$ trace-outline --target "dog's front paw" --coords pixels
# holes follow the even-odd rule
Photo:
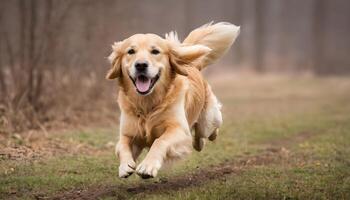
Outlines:
[[[157,174],[159,169],[161,168],[161,162],[160,162],[157,160],[144,160],[137,166],[136,171],[136,172],[141,178],[145,179],[152,178],[156,177]]]
[[[122,178],[127,178],[133,173],[135,169],[135,164],[136,166],[135,162],[131,161],[133,162],[123,163],[121,163],[119,167],[119,177]]]

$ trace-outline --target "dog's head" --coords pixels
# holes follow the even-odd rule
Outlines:
[[[106,78],[108,79],[123,78],[123,84],[129,85],[129,88],[133,87],[135,92],[140,95],[148,95],[155,89],[158,87],[163,87],[168,83],[172,73],[174,74],[187,75],[186,67],[200,63],[203,58],[210,52],[210,48],[203,45],[183,45],[175,39],[171,39],[172,37],[165,39],[153,34],[137,34],[120,42],[116,42],[112,47],[113,50],[111,54],[108,58],[112,65],[112,67],[107,74]]]

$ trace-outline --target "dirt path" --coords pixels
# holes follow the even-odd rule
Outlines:
[[[97,199],[103,197],[113,197],[116,199],[126,199],[128,195],[135,195],[143,193],[156,193],[164,191],[174,191],[190,187],[199,186],[214,180],[225,180],[228,175],[234,174],[238,174],[244,170],[253,167],[276,163],[288,162],[290,155],[288,148],[294,144],[299,143],[315,135],[309,132],[301,132],[293,137],[276,140],[274,140],[266,144],[266,148],[256,155],[254,156],[248,156],[242,157],[216,165],[196,171],[184,175],[162,180],[162,179],[157,182],[149,183],[143,183],[127,186],[114,185],[112,186],[92,186],[85,190],[74,190],[58,194],[50,199]]]

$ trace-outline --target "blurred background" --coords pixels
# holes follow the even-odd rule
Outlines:
[[[302,1],[282,0],[176,0],[146,0],[142,1],[132,0],[125,1],[114,0],[0,0],[0,133],[19,132],[30,129],[41,129],[45,131],[50,128],[78,124],[89,124],[93,122],[116,123],[118,106],[115,102],[115,83],[106,81],[104,77],[109,67],[106,58],[110,52],[112,43],[136,33],[155,33],[162,36],[172,30],[176,30],[182,40],[193,29],[211,21],[226,21],[241,26],[241,34],[233,47],[215,67],[209,67],[205,74],[211,76],[228,72],[233,74],[248,73],[259,75],[274,73],[281,74],[324,76],[345,76],[350,73],[350,41],[349,36],[350,24],[350,0],[306,0]]]

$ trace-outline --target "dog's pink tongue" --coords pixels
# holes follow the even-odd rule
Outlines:
[[[136,81],[136,86],[138,90],[138,91],[142,92],[146,92],[149,88],[151,83],[151,79],[148,78],[146,79],[137,78]]]

